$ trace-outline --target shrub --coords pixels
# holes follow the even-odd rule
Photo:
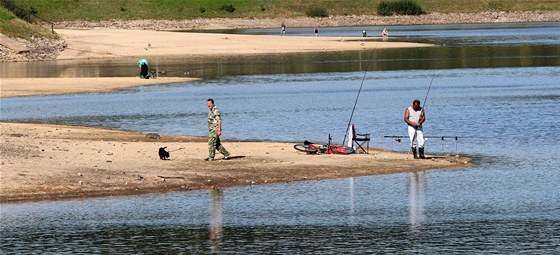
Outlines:
[[[377,11],[378,15],[384,16],[388,16],[396,14],[399,15],[420,15],[426,13],[416,2],[409,0],[399,0],[401,1],[389,2],[380,2],[377,7]]]
[[[489,1],[487,4],[487,9],[491,11],[498,11],[503,10],[505,9],[503,3],[495,1]]]
[[[377,11],[378,15],[385,16],[389,16],[393,14],[388,3],[386,2],[380,2],[377,7]]]
[[[31,17],[32,15],[36,15],[37,11],[32,7],[28,10],[19,7],[11,0],[0,0],[0,5],[7,9],[13,13],[19,18],[31,23],[35,22],[34,21]]]
[[[228,12],[232,13],[236,10],[234,6],[232,4],[228,4],[226,5],[222,5],[221,10],[226,10]]]
[[[311,17],[329,17],[329,13],[324,8],[320,7],[310,7],[306,12],[306,16]]]

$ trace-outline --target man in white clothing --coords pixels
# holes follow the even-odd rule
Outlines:
[[[425,120],[425,114],[424,110],[420,105],[420,101],[417,99],[413,101],[412,106],[408,107],[405,111],[404,117],[404,121],[408,124],[408,132],[411,143],[411,150],[415,159],[425,159],[424,152],[424,136],[422,126]],[[418,147],[418,153],[417,155],[416,146]]]

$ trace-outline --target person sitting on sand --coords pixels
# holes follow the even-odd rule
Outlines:
[[[144,59],[140,59],[138,63],[140,68],[140,78],[143,79],[148,79],[152,76],[149,73],[149,68],[147,60]]]

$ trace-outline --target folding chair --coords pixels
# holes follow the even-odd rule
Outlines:
[[[352,140],[353,144],[356,144],[360,150],[364,152],[365,154],[369,154],[368,150],[369,148],[370,137],[370,133],[360,134],[357,133],[355,127],[353,123],[352,125]],[[359,153],[357,149],[355,150]]]

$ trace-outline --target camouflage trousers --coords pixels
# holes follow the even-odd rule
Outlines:
[[[229,152],[224,148],[220,141],[220,139],[216,132],[211,132],[209,138],[208,144],[209,154],[209,158],[214,158],[215,156],[216,149],[222,154],[227,157],[228,155],[229,157]]]

